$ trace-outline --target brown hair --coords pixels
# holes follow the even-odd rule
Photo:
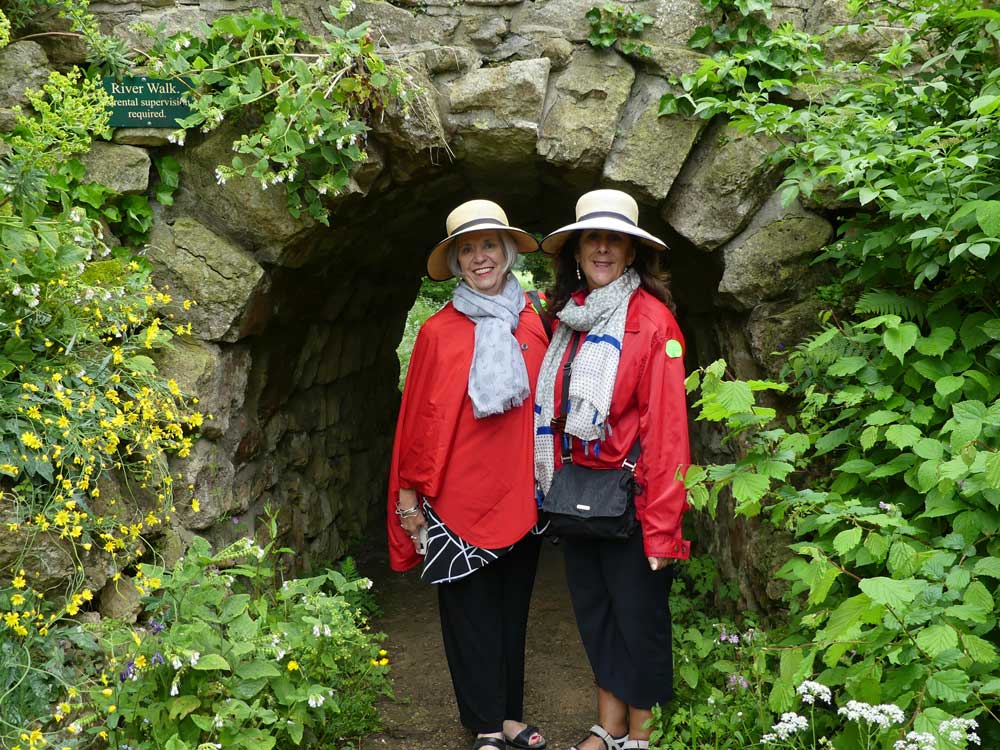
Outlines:
[[[585,287],[586,280],[577,278],[577,263],[575,257],[582,231],[574,231],[553,258],[554,273],[555,281],[547,292],[549,312],[554,315],[564,308],[573,292]],[[631,265],[639,275],[642,287],[675,313],[675,308],[672,296],[669,290],[669,274],[660,268],[660,251],[655,250],[626,234],[630,239],[636,255]]]

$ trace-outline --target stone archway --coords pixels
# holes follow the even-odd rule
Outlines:
[[[200,532],[221,543],[248,533],[266,505],[278,510],[282,529],[302,568],[326,564],[382,516],[385,471],[398,400],[395,348],[421,276],[425,250],[440,238],[446,212],[470,196],[498,199],[517,225],[542,233],[571,219],[576,195],[597,185],[621,187],[640,200],[642,225],[670,241],[673,287],[694,367],[724,356],[742,378],[775,371],[770,352],[795,342],[814,321],[820,305],[812,296],[818,275],[808,261],[834,234],[829,219],[798,204],[782,208],[767,157],[771,144],[740,135],[721,122],[656,117],[656,102],[669,87],[665,77],[693,69],[699,59],[683,42],[705,20],[697,0],[634,3],[657,20],[644,34],[653,56],[638,58],[588,47],[585,15],[593,0],[433,0],[419,4],[361,1],[352,21],[370,20],[385,37],[386,53],[406,65],[424,94],[410,119],[389,111],[376,123],[367,146],[370,158],[335,202],[330,228],[289,215],[280,189],[264,190],[248,178],[217,185],[214,167],[228,161],[234,130],[225,127],[206,136],[192,134],[184,149],[168,145],[164,133],[120,129],[93,164],[111,165],[109,179],[125,179],[132,168],[150,174],[146,150],[171,151],[182,164],[182,182],[173,206],[158,209],[148,255],[176,301],[166,313],[193,324],[194,334],[165,356],[161,366],[184,386],[199,393],[212,417],[191,456],[177,464],[201,501],[201,512],[179,507],[180,535]],[[728,522],[700,532],[701,550],[713,553],[725,572],[739,579],[748,607],[766,605],[770,561],[753,554],[755,526]],[[106,27],[125,37],[132,19],[165,24],[169,33],[255,3],[95,7]],[[779,9],[782,19],[810,29],[830,22],[832,4],[790,1]],[[696,461],[724,454],[717,435],[694,426]],[[324,11],[301,1],[286,9],[318,29]],[[188,311],[179,302],[186,297],[199,302]]]

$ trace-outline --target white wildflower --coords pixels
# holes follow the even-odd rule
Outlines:
[[[200,652],[195,651],[191,654],[190,659],[190,666],[195,667],[200,659]]]
[[[872,705],[857,701],[849,701],[846,707],[841,707],[837,712],[851,721],[863,721],[867,723],[876,725],[883,729],[888,728],[894,724],[902,724],[905,720],[905,715],[899,707],[893,704]]]
[[[324,703],[325,699],[323,695],[319,694],[309,695],[308,702],[308,706],[315,708],[320,706]]]
[[[932,734],[910,731],[903,740],[896,741],[893,745],[893,750],[937,750],[937,743],[935,738]]]
[[[787,712],[782,714],[780,721],[774,724],[771,728],[778,738],[782,740],[786,740],[793,735],[808,728],[808,720],[794,712]]]
[[[171,683],[170,692],[170,696],[177,696],[179,693],[179,684],[175,681]]]
[[[939,733],[947,736],[950,742],[957,744],[966,741],[978,745],[980,744],[980,739],[978,735],[972,731],[978,728],[978,723],[975,719],[954,718],[942,722],[939,726]]]
[[[795,690],[804,702],[809,705],[814,705],[817,698],[828,705],[832,703],[832,697],[830,689],[818,682],[806,680]]]

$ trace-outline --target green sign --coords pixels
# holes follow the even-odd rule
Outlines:
[[[110,126],[115,127],[145,127],[178,128],[176,120],[190,115],[190,108],[181,98],[182,93],[188,89],[185,81],[174,79],[159,79],[142,76],[132,76],[119,79],[112,77],[103,77],[103,88],[115,99],[111,109]]]

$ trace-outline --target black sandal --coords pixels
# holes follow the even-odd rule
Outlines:
[[[532,735],[536,734],[541,735],[539,728],[532,725],[528,725],[512,738],[506,740],[507,745],[518,750],[544,750],[548,742],[544,738],[538,743],[532,745],[529,741]]]
[[[489,747],[497,748],[499,750],[506,750],[506,743],[504,739],[492,737],[480,737],[482,738],[477,738],[472,747],[472,750],[480,750],[480,748]]]

